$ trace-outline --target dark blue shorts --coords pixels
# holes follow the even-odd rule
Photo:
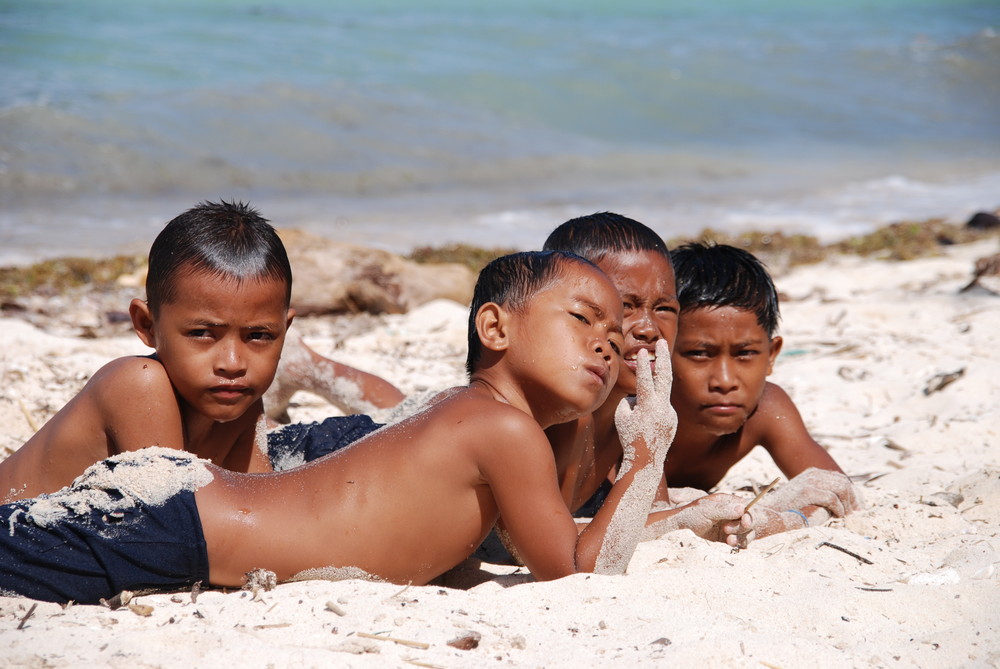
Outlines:
[[[275,470],[284,470],[300,465],[341,449],[382,427],[382,424],[376,423],[368,415],[354,415],[330,417],[321,422],[289,424],[267,434],[269,457]]]
[[[584,503],[580,508],[573,512],[573,516],[579,518],[593,518],[601,507],[605,501],[612,488],[612,484],[609,480],[605,479],[600,485],[591,498]]]
[[[46,601],[94,604],[126,590],[180,590],[188,588],[198,581],[208,583],[209,567],[206,545],[193,491],[181,491],[161,505],[153,506],[138,502],[111,513],[89,508],[82,511],[67,510],[65,515],[54,521],[35,520],[28,511],[37,500],[31,499],[0,506],[0,594],[15,594]],[[114,500],[123,498],[117,491],[106,491]]]

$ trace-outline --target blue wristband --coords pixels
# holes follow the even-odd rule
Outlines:
[[[797,514],[800,518],[801,517],[807,528],[810,526],[809,521],[806,515],[802,511],[798,510],[789,509],[784,512]]]

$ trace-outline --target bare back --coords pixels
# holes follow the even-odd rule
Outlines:
[[[399,424],[384,428],[346,449],[285,473],[248,477],[215,470],[215,482],[197,491],[196,497],[208,546],[212,583],[218,585],[238,585],[247,571],[256,568],[270,569],[283,581],[304,570],[353,566],[395,582],[425,583],[467,558],[489,532],[503,507],[526,543],[546,544],[523,519],[539,514],[532,500],[561,509],[562,515],[553,525],[565,535],[569,564],[561,567],[571,572],[576,530],[558,491],[552,454],[541,428],[523,412],[493,399],[481,389],[467,388]],[[548,525],[538,533],[551,533]]]

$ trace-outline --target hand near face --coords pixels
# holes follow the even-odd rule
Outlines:
[[[637,374],[637,390],[635,398],[624,398],[616,409],[615,422],[624,452],[621,474],[629,470],[642,447],[648,449],[650,457],[661,466],[675,435],[677,426],[677,416],[670,402],[672,379],[669,347],[666,341],[662,339],[656,342],[656,357],[657,371],[654,375],[647,351],[641,350],[638,355]]]

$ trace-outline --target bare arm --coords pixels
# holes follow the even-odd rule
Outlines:
[[[288,331],[275,377],[265,396],[265,405],[268,416],[272,418],[280,416],[287,408],[289,401],[296,391],[303,390],[319,395],[343,411],[350,413],[368,413],[376,409],[396,406],[404,397],[403,393],[383,378],[337,362],[323,356],[308,346],[295,330]]]
[[[784,475],[790,480],[810,468],[843,472],[824,447],[815,441],[809,433],[796,406],[786,392],[775,384],[768,383],[756,413],[748,422],[747,436],[755,443],[762,444]]]
[[[640,351],[637,366],[637,394],[633,403],[626,399],[617,407],[615,421],[623,449],[623,458],[617,478],[605,502],[587,528],[580,535],[582,541],[593,533],[600,535],[599,553],[592,558],[594,571],[600,573],[624,573],[642,533],[651,504],[662,477],[663,463],[676,432],[677,418],[670,401],[672,374],[667,341],[660,339],[656,346],[657,373],[654,378],[646,351]]]
[[[640,352],[638,394],[633,404],[624,401],[616,413],[616,423],[624,445],[624,460],[609,496],[590,524],[579,533],[559,488],[555,462],[544,433],[538,431],[539,445],[529,445],[537,438],[513,434],[504,439],[506,455],[491,459],[486,475],[498,505],[503,524],[520,558],[538,579],[551,579],[577,572],[623,573],[641,536],[653,497],[662,475],[663,461],[676,429],[676,415],[669,403],[672,378],[666,341],[657,344],[657,357],[666,366],[654,378],[645,352]]]
[[[762,506],[777,512],[764,523],[763,512],[757,513],[754,523],[757,537],[804,526],[804,519],[794,513],[784,513],[795,509],[810,518],[823,508],[827,517],[841,517],[859,507],[859,497],[854,486],[827,451],[812,438],[791,398],[778,385],[768,384],[757,415],[752,419],[755,423],[753,431],[759,443],[763,444],[776,464],[790,481],[762,499]],[[821,523],[820,517],[816,516],[811,522]]]

